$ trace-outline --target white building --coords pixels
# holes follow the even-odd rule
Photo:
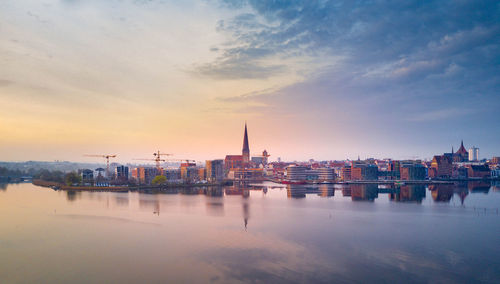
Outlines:
[[[286,179],[290,181],[305,181],[306,179],[306,167],[302,166],[291,165],[286,168]]]
[[[330,181],[335,179],[334,169],[330,168],[319,168],[318,170],[317,168],[318,174],[318,180],[325,181]]]
[[[474,146],[468,150],[469,154],[469,161],[479,161],[479,148],[477,148]]]

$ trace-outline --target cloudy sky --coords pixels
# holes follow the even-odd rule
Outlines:
[[[251,152],[256,154],[266,148],[274,159],[340,159],[361,157],[426,158],[458,147],[462,138],[466,147],[479,146],[482,158],[500,154],[500,4],[496,1],[317,1],[185,0],[181,1],[145,0],[4,0],[0,5],[0,160],[60,160],[85,161],[83,154],[119,154],[120,161],[151,156],[156,149],[175,154],[178,158],[210,159],[241,152],[244,121],[248,121]]]

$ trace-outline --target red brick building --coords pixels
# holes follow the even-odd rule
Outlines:
[[[432,178],[450,178],[452,174],[452,160],[450,156],[445,155],[441,155],[439,156],[434,156],[434,157],[431,163],[431,167],[429,170],[429,177]]]
[[[486,165],[470,165],[468,168],[468,177],[471,178],[489,178],[491,174],[491,172],[488,166]]]

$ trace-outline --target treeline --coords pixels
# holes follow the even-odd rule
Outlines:
[[[44,169],[39,171],[33,175],[33,179],[39,179],[41,180],[54,182],[63,183],[65,182],[65,173],[61,171],[51,171]]]
[[[37,173],[37,170],[31,168],[28,170],[10,169],[6,167],[0,167],[0,177],[5,177],[18,178],[24,176],[32,176]]]

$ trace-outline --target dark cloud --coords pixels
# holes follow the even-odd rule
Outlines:
[[[231,33],[235,42],[227,47],[221,46],[223,53],[217,61],[204,66],[203,74],[217,74],[219,78],[237,78],[254,77],[260,71],[268,77],[287,69],[285,64],[278,69],[266,68],[260,63],[264,58],[275,57],[284,59],[300,55],[307,55],[328,62],[332,57],[343,58],[339,62],[310,76],[316,87],[306,83],[309,89],[318,89],[317,84],[322,84],[323,91],[313,93],[305,92],[303,96],[309,101],[311,96],[322,98],[347,96],[366,97],[380,95],[409,97],[422,95],[433,98],[432,103],[442,102],[451,98],[462,100],[465,93],[480,93],[483,99],[496,98],[500,80],[500,4],[495,1],[472,2],[468,1],[409,1],[402,2],[382,1],[359,2],[353,1],[222,1],[232,7],[248,7],[254,14],[246,12],[219,24],[219,30]],[[300,89],[303,84],[288,87],[283,94],[290,95],[290,89]],[[257,73],[245,71],[246,66],[250,66]]]

